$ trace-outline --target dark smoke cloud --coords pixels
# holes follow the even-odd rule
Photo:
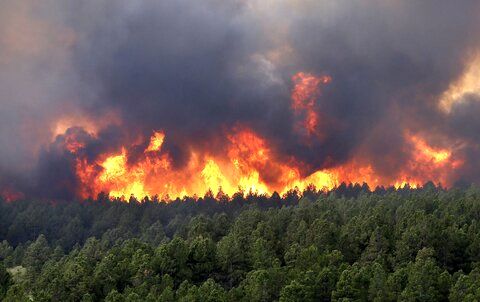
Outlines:
[[[72,198],[75,194],[77,180],[72,170],[73,160],[61,147],[65,136],[77,135],[87,142],[85,151],[91,160],[103,152],[113,152],[123,145],[133,143],[138,136],[149,137],[153,130],[163,129],[167,134],[165,147],[172,154],[175,166],[181,166],[189,159],[185,145],[222,152],[225,145],[219,134],[238,125],[248,126],[267,138],[286,160],[293,157],[304,164],[306,174],[320,168],[333,167],[359,155],[383,175],[393,176],[409,158],[408,144],[404,140],[404,131],[428,133],[434,140],[453,142],[460,139],[458,152],[470,160],[478,156],[478,115],[480,109],[474,95],[447,114],[438,109],[439,96],[465,71],[467,56],[479,50],[480,11],[478,1],[343,1],[197,1],[175,0],[143,2],[123,1],[31,1],[21,5],[17,1],[3,0],[0,15],[0,141],[0,171],[5,181],[18,182],[36,194],[49,197]],[[290,107],[291,76],[299,71],[330,75],[333,81],[324,87],[317,109],[323,118],[321,140],[299,135],[295,127],[295,117]],[[76,113],[100,122],[111,111],[119,113],[121,123],[109,125],[94,138],[76,128],[52,140],[52,124],[61,116]],[[477,181],[480,174],[472,169],[451,177]],[[26,173],[33,176],[21,181],[15,177]]]
[[[330,145],[332,154],[338,160],[346,160],[361,145],[367,144],[367,153],[380,170],[388,174],[399,170],[393,165],[401,165],[406,158],[403,152],[403,131],[416,124],[422,128],[430,128],[443,120],[438,117],[437,104],[431,100],[438,101],[438,97],[463,70],[465,53],[472,48],[478,49],[478,37],[474,32],[479,23],[478,3],[471,0],[458,5],[449,1],[422,1],[418,2],[402,1],[338,1],[331,10],[335,12],[327,18],[318,18],[323,2],[319,2],[307,16],[301,15],[292,30],[292,36],[304,69],[325,70],[334,78],[333,86],[322,101],[322,110],[344,122],[345,128],[329,132],[337,139]],[[347,151],[337,153],[338,149]]]

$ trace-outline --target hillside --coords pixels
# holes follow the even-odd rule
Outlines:
[[[4,301],[86,301],[381,301],[473,301],[480,298],[480,265],[480,188],[445,190],[428,185],[421,189],[386,190],[371,192],[360,187],[347,187],[327,194],[313,190],[302,192],[292,191],[282,197],[275,194],[271,197],[237,194],[232,199],[216,199],[209,195],[199,199],[176,200],[169,203],[150,201],[125,203],[101,198],[82,202],[63,202],[49,203],[37,201],[0,202],[0,260],[1,295]]]

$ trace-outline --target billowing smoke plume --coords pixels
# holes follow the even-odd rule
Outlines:
[[[0,186],[34,196],[50,198],[73,198],[78,196],[82,182],[79,172],[79,155],[89,167],[103,154],[115,154],[126,148],[128,163],[133,165],[142,158],[154,130],[166,133],[162,149],[168,155],[173,170],[188,166],[194,156],[221,156],[228,153],[232,130],[249,129],[265,141],[277,161],[295,165],[303,178],[319,170],[333,169],[352,164],[367,167],[388,184],[399,178],[425,180],[425,162],[411,162],[422,151],[447,150],[450,162],[441,178],[430,180],[451,185],[458,181],[479,182],[480,130],[480,76],[476,69],[480,69],[480,5],[478,1],[382,1],[372,0],[350,1],[287,0],[203,1],[172,0],[158,1],[25,1],[3,0],[0,17]],[[280,182],[278,167],[268,162],[255,166],[263,183],[275,185]],[[292,95],[296,93],[305,102],[292,106]],[[432,157],[434,162],[443,159],[437,153]],[[319,92],[303,91],[309,85]]]

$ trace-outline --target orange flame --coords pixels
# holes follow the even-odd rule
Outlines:
[[[184,151],[188,154],[189,161],[180,168],[173,163],[171,154],[162,148],[168,133],[161,131],[154,131],[141,155],[135,152],[135,159],[130,161],[130,146],[124,146],[114,154],[103,154],[93,162],[81,157],[82,142],[75,141],[74,136],[65,138],[65,148],[78,156],[76,164],[77,175],[82,185],[78,193],[82,197],[95,196],[101,192],[108,192],[110,196],[127,199],[132,195],[139,199],[157,195],[165,199],[202,194],[210,190],[214,194],[223,193],[231,196],[238,191],[255,192],[261,194],[270,194],[276,191],[282,194],[293,188],[303,190],[313,184],[318,188],[325,190],[333,189],[342,183],[366,183],[372,188],[377,186],[418,187],[430,179],[445,184],[449,183],[449,172],[464,163],[454,156],[453,149],[432,147],[422,136],[405,133],[405,140],[411,148],[404,151],[408,156],[402,167],[393,175],[386,175],[376,169],[374,163],[354,154],[350,161],[337,166],[306,173],[306,164],[284,155],[273,147],[268,140],[248,127],[238,125],[232,129],[219,134],[226,145],[220,150],[198,150],[191,146],[186,146]],[[311,74],[300,72],[293,77],[292,108],[297,115],[305,114],[301,124],[308,134],[321,135],[321,126],[317,111],[316,103],[320,95],[320,87],[331,82],[330,76],[315,76]],[[137,139],[135,145],[142,142],[142,138]]]
[[[390,185],[400,188],[408,185],[414,188],[432,178],[446,181],[445,174],[446,168],[456,168],[457,163],[451,160],[451,150],[432,148],[420,136],[406,135],[407,139],[413,144],[413,152],[414,156],[405,168],[405,173],[401,173],[396,178],[380,177],[370,164],[363,165],[353,161],[338,167],[316,171],[304,177],[295,161],[285,161],[269,146],[266,140],[248,128],[237,127],[227,135],[228,145],[225,156],[209,154],[200,155],[192,150],[189,163],[183,168],[177,169],[173,168],[169,154],[160,150],[161,143],[165,137],[164,132],[155,132],[150,140],[150,144],[145,150],[145,157],[132,165],[128,163],[128,151],[124,147],[120,153],[109,156],[89,166],[80,160],[77,169],[79,177],[87,189],[82,191],[83,197],[88,197],[84,194],[97,194],[102,191],[109,192],[112,197],[127,198],[132,195],[138,198],[159,195],[163,198],[173,198],[199,194],[210,190],[214,193],[222,192],[230,196],[240,190],[255,192],[261,194],[270,194],[274,192],[284,193],[294,187],[303,190],[312,184],[324,190],[332,189],[342,182],[367,183],[372,187],[382,185]],[[146,152],[155,149],[157,154]]]
[[[424,140],[417,136],[411,135],[413,136],[409,136],[410,141],[414,144],[415,149],[419,152],[419,156],[422,160],[427,161],[431,161],[436,164],[438,164],[447,161],[451,155],[451,151],[444,149],[435,149],[429,146]]]
[[[300,72],[291,77],[294,84],[291,97],[292,99],[292,107],[297,115],[304,115],[304,119],[300,124],[307,132],[310,135],[317,132],[317,128],[319,124],[319,117],[316,110],[316,102],[321,93],[320,92],[320,85],[325,85],[331,82],[331,76],[322,76],[318,77],[312,74]]]
[[[150,144],[149,145],[145,151],[148,152],[160,151],[164,141],[165,135],[164,133],[160,131],[156,131],[153,135],[150,140]]]

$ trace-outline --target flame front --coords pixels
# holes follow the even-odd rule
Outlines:
[[[157,130],[148,138],[138,138],[133,145],[125,145],[113,153],[100,155],[93,161],[84,154],[85,143],[75,137],[75,132],[67,131],[64,137],[64,148],[77,158],[75,168],[80,184],[77,194],[84,198],[106,192],[112,197],[127,199],[131,196],[141,199],[146,196],[152,197],[156,195],[164,199],[188,196],[200,195],[210,191],[214,194],[226,194],[230,196],[239,191],[269,194],[274,192],[285,193],[294,187],[303,190],[312,185],[320,189],[327,190],[334,188],[342,183],[366,183],[372,188],[378,186],[417,187],[432,179],[443,184],[449,184],[449,173],[464,164],[461,160],[454,158],[452,149],[432,147],[421,135],[405,132],[404,137],[409,149],[404,150],[408,159],[398,172],[390,176],[375,168],[374,162],[355,154],[347,162],[331,167],[314,170],[309,169],[307,164],[292,156],[287,156],[266,138],[247,126],[239,124],[218,134],[218,138],[224,143],[220,151],[215,148],[196,148],[192,145],[187,144],[182,151],[188,155],[188,161],[181,166],[175,165],[171,151],[163,146],[169,138],[167,131]],[[321,111],[318,102],[322,96],[321,89],[332,81],[330,76],[321,76],[300,72],[292,77],[291,106],[294,118],[298,121],[297,126],[298,136],[307,139],[321,139],[322,130]],[[142,152],[138,152],[138,146],[144,146]]]
[[[268,147],[267,141],[248,128],[236,128],[226,136],[229,143],[225,156],[209,154],[198,156],[195,151],[191,151],[190,162],[182,169],[174,169],[169,154],[160,150],[160,144],[153,143],[156,154],[152,154],[152,142],[156,142],[159,138],[165,139],[167,135],[155,133],[152,137],[150,145],[145,149],[143,159],[129,165],[127,149],[123,148],[120,153],[109,156],[103,160],[89,165],[78,165],[78,172],[84,188],[83,197],[109,191],[110,196],[128,199],[132,195],[138,198],[157,195],[163,198],[172,198],[202,194],[210,190],[215,194],[221,192],[230,196],[239,191],[254,192],[261,194],[270,194],[274,192],[284,193],[295,187],[302,190],[313,184],[318,188],[326,190],[334,188],[342,182],[366,183],[373,187],[380,185],[402,187],[408,184],[412,187],[420,186],[431,178],[446,182],[446,168],[455,168],[459,163],[451,160],[451,151],[433,148],[418,136],[405,135],[412,144],[416,155],[405,169],[405,174],[395,179],[381,178],[370,165],[362,165],[353,161],[336,168],[318,170],[302,178],[301,171],[294,161],[283,161],[275,151]]]

